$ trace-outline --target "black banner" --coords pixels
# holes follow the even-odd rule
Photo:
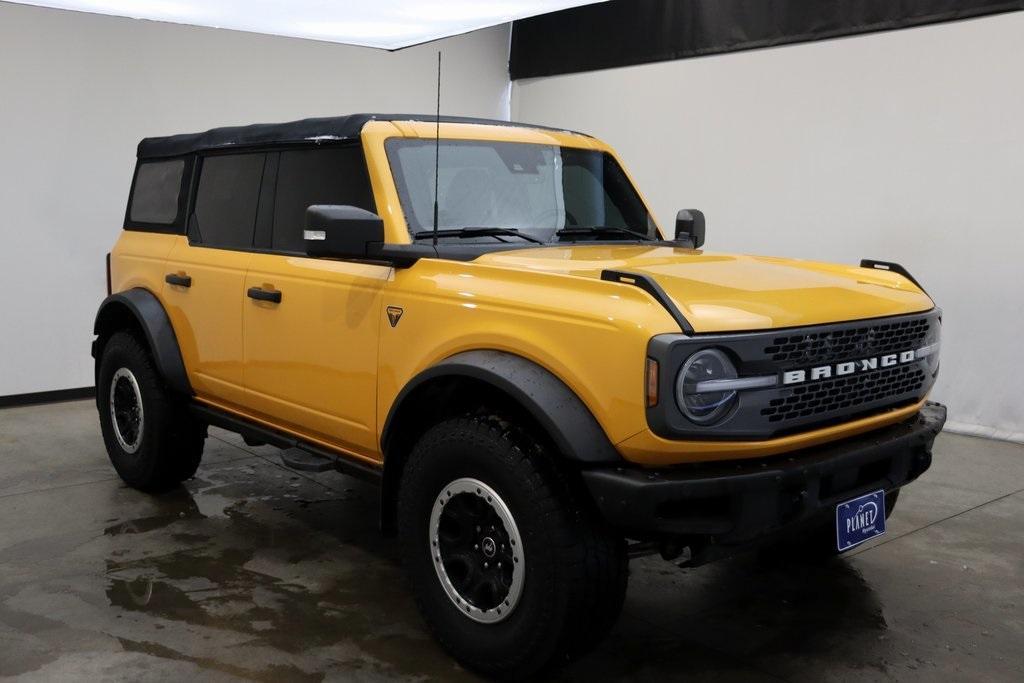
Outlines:
[[[1024,9],[1024,0],[614,0],[610,2],[570,9],[513,22],[509,73],[513,79],[544,76],[624,66],[823,39],[876,31],[898,29],[1007,11]]]

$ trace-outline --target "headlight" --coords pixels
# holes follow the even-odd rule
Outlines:
[[[705,349],[692,354],[684,364],[678,376],[676,384],[676,398],[680,409],[689,420],[700,425],[708,425],[717,422],[727,414],[737,400],[737,391],[733,389],[715,391],[714,382],[720,380],[733,380],[737,378],[736,369],[725,353],[716,349]]]
[[[937,318],[922,343],[922,347],[918,349],[916,354],[918,358],[925,358],[928,369],[933,377],[936,377],[939,367],[939,353],[941,345],[941,318]]]

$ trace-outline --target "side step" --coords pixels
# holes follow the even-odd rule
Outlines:
[[[246,440],[271,445],[282,450],[281,458],[284,465],[297,470],[317,472],[333,470],[374,483],[381,484],[383,468],[373,466],[325,449],[282,432],[251,422],[232,414],[194,402],[189,405],[192,414],[207,424],[216,426],[242,435]]]
[[[296,470],[312,472],[322,472],[336,470],[336,463],[330,458],[307,451],[300,448],[295,447],[280,451],[280,456],[282,463],[289,468]]]

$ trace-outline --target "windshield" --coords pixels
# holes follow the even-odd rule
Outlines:
[[[533,241],[629,240],[660,239],[656,227],[635,189],[613,157],[605,152],[542,144],[442,139],[438,149],[438,230],[447,231],[441,238],[474,241]],[[403,209],[413,237],[422,239],[434,228],[435,140],[392,138],[385,145]]]

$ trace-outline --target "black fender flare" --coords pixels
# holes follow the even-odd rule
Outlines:
[[[189,396],[194,393],[191,386],[173,327],[165,309],[153,293],[143,288],[134,288],[107,296],[99,308],[94,325],[94,334],[101,337],[110,332],[108,325],[126,312],[132,315],[145,335],[159,373],[172,391]],[[94,354],[99,365],[101,349],[94,348]]]
[[[416,375],[401,391],[391,406],[381,434],[381,442],[385,452],[404,402],[419,387],[432,380],[443,377],[462,377],[484,382],[511,397],[527,412],[548,435],[565,458],[585,466],[616,464],[622,464],[623,460],[594,416],[584,403],[562,380],[545,368],[521,356],[497,350],[474,350],[453,355]]]

